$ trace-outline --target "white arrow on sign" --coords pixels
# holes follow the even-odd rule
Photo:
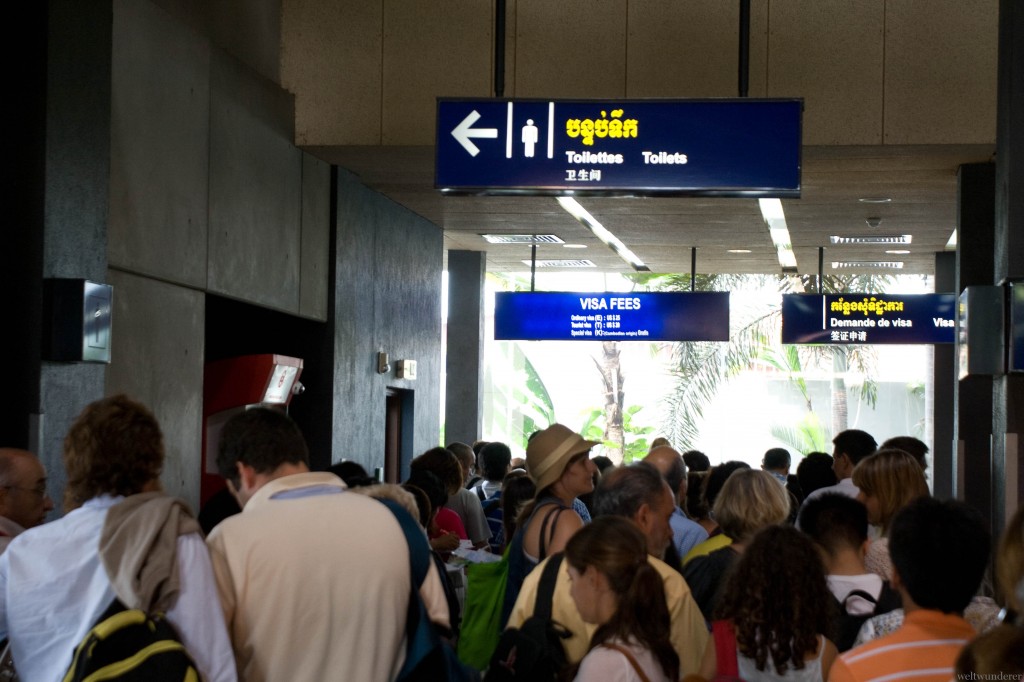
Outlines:
[[[472,126],[482,116],[474,109],[451,133],[456,140],[463,146],[470,155],[475,157],[480,151],[478,147],[472,142],[470,138],[498,138],[498,128],[487,128],[473,129]]]

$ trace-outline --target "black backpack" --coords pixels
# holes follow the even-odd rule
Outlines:
[[[566,665],[566,660],[562,641],[571,635],[560,625],[551,620],[553,595],[563,555],[559,553],[551,556],[541,575],[533,614],[518,628],[508,628],[502,634],[490,662],[485,678],[487,682],[540,681],[547,682],[555,679]]]
[[[75,649],[71,665],[63,678],[63,682],[114,680],[125,682],[200,682],[201,678],[194,661],[185,648],[172,625],[159,613],[149,614],[139,609],[128,609],[116,598]]]
[[[833,596],[838,612],[836,624],[836,638],[835,643],[839,652],[844,652],[851,649],[863,624],[871,617],[883,614],[902,607],[902,600],[898,591],[892,588],[888,581],[883,581],[882,588],[877,599],[862,590],[852,590],[841,602]],[[847,612],[846,604],[853,595],[875,604],[873,611],[866,614],[854,615]]]

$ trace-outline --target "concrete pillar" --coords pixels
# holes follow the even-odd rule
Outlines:
[[[994,284],[1024,280],[1024,122],[1024,50],[1019,49],[1024,42],[1024,6],[1013,0],[1001,0],[999,11],[999,57],[997,123],[997,150],[995,175]],[[993,461],[991,485],[993,496],[993,530],[1000,533],[1008,518],[1018,507],[1024,493],[1024,453],[1020,437],[1024,424],[1024,375],[1002,375],[993,381]]]
[[[956,496],[974,506],[990,521],[992,517],[991,481],[992,463],[992,378],[987,376],[969,376],[959,382],[957,398],[957,449],[954,472]],[[958,175],[958,235],[956,292],[961,293],[967,286],[992,285],[994,272],[993,242],[994,236],[994,188],[995,166],[990,163],[961,165]]]
[[[483,408],[483,379],[484,289],[486,258],[485,251],[448,251],[448,302],[445,419],[445,442],[461,441],[470,444],[481,436]]]
[[[12,126],[14,147],[7,163],[13,163],[12,213],[0,241],[0,250],[9,255],[0,284],[9,292],[19,292],[8,299],[12,307],[4,327],[2,351],[13,372],[12,382],[4,392],[2,445],[20,445],[36,450],[49,471],[50,491],[59,506],[65,479],[61,458],[63,436],[81,408],[104,394],[106,365],[50,362],[41,357],[43,278],[85,278],[103,283],[107,275],[106,239],[108,210],[111,108],[112,7],[110,0],[52,0],[31,5],[18,33],[27,39],[6,42],[17,53],[6,61],[19,66],[14,71],[10,112],[26,124]],[[117,345],[117,322],[113,323],[112,345]]]
[[[934,345],[932,408],[932,471],[933,495],[944,500],[956,497],[954,470],[956,398],[957,385],[955,360],[956,356],[956,344]],[[956,254],[952,252],[937,252],[935,256],[935,289],[937,293],[954,292],[956,287]]]

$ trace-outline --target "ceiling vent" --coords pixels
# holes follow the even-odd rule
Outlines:
[[[537,268],[591,268],[596,267],[596,264],[589,260],[573,259],[549,259],[547,260],[537,260],[535,263]],[[526,265],[531,265],[533,261],[527,260],[521,261]]]
[[[480,236],[490,243],[495,244],[562,244],[564,241],[555,235],[505,234],[483,234]]]
[[[903,261],[841,261],[839,262],[833,261],[831,265],[833,269],[901,269],[905,266]]]
[[[912,244],[912,235],[905,234],[899,235],[855,236],[845,237],[834,235],[830,237],[831,244],[844,244],[879,245]]]

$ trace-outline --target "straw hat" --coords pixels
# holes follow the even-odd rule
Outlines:
[[[538,492],[555,483],[561,476],[570,459],[574,456],[589,450],[600,442],[587,440],[567,427],[556,423],[535,434],[528,443],[526,454],[528,475],[535,482]]]

